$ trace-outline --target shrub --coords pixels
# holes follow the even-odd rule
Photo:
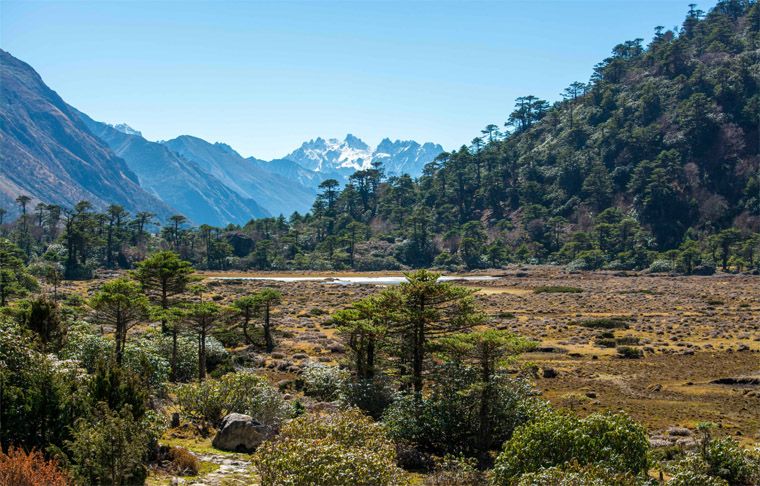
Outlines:
[[[196,456],[183,447],[171,447],[167,454],[171,464],[171,470],[175,473],[181,475],[197,475],[199,470],[200,464]]]
[[[186,382],[194,380],[198,375],[198,343],[196,337],[184,335],[178,337],[176,372],[177,374],[176,379],[180,382]],[[207,364],[209,372],[229,359],[229,355],[220,342],[215,338],[208,336],[206,340]],[[163,358],[170,362],[172,350],[172,336],[160,335],[155,338],[156,352]]]
[[[56,460],[47,460],[40,452],[33,450],[27,454],[21,449],[10,446],[7,455],[0,450],[0,484],[18,486],[66,486],[69,482],[68,478],[59,468]]]
[[[441,379],[433,385],[430,394],[419,399],[410,394],[400,395],[383,415],[383,421],[387,424],[390,436],[398,442],[416,444],[421,450],[442,455],[446,453],[476,455],[482,453],[479,441],[479,417],[481,403],[479,381],[475,370],[457,368],[453,366],[440,370]],[[510,379],[503,375],[497,375],[491,384],[492,394],[489,415],[492,441],[499,444],[510,438],[515,428],[540,415],[546,408],[545,402],[533,396],[533,390],[529,383],[521,379]]]
[[[230,413],[240,413],[249,415],[264,425],[273,430],[277,429],[282,421],[290,415],[290,409],[278,391],[267,382],[265,378],[249,372],[238,372],[225,375],[218,380],[210,379],[203,382],[177,386],[177,401],[181,408],[192,420],[209,422],[216,424],[226,415]]]
[[[566,286],[539,286],[534,289],[534,293],[538,294],[543,293],[580,293],[584,290],[576,287]]]
[[[152,336],[149,338],[142,336],[140,338],[132,340],[126,344],[124,352],[123,363],[123,367],[139,375],[154,390],[160,389],[168,380],[170,372],[170,366],[168,357],[162,356],[158,347],[158,339]]]
[[[595,344],[600,347],[609,348],[614,348],[618,345],[615,339],[603,338],[596,338],[595,340]]]
[[[587,465],[581,466],[575,463],[560,467],[555,466],[531,473],[523,474],[516,483],[516,486],[542,486],[546,485],[557,486],[638,486],[642,483],[634,476],[629,473],[622,473],[614,471],[599,465]]]
[[[93,372],[100,361],[107,357],[112,353],[113,345],[112,341],[100,335],[91,324],[83,321],[78,321],[70,326],[68,332],[67,341],[60,353],[61,359],[73,359],[79,361],[83,367],[89,372]]]
[[[709,485],[722,485],[726,484],[746,486],[760,484],[760,450],[750,451],[744,449],[733,439],[729,437],[713,439],[711,435],[711,424],[700,424],[698,429],[701,435],[699,446],[696,451],[689,452],[671,468],[672,478],[668,483],[676,486]]]
[[[616,341],[618,345],[640,345],[640,338],[637,336],[623,336],[619,338]]]
[[[579,253],[576,259],[569,263],[567,267],[569,271],[588,270],[595,270],[601,268],[604,264],[605,254],[599,250],[588,250]]]
[[[614,329],[621,328],[628,329],[628,323],[626,319],[618,317],[613,317],[611,318],[601,318],[589,319],[582,321],[577,324],[587,328],[598,329]]]
[[[477,460],[447,455],[437,464],[433,473],[427,476],[424,483],[425,486],[478,486],[486,484],[485,475],[477,469]]]
[[[395,464],[395,448],[393,442],[388,438],[382,425],[375,423],[356,409],[325,416],[308,415],[299,417],[284,425],[280,434],[262,444],[254,456],[254,464],[260,475],[262,486],[296,486],[318,484],[322,486],[385,485],[401,484],[402,473]]]
[[[91,419],[78,419],[72,430],[73,440],[68,443],[74,463],[73,470],[79,481],[85,484],[142,484],[147,476],[147,470],[144,464],[150,450],[150,446],[154,444],[161,432],[156,417],[151,415],[139,420],[134,418],[128,405],[118,412],[111,410],[103,404]]]
[[[656,260],[651,263],[648,269],[649,273],[668,273],[674,271],[675,267],[673,263],[669,260],[665,260],[659,259],[661,260]]]
[[[643,357],[643,352],[641,349],[629,346],[618,346],[616,351],[619,358],[628,359],[639,359]]]
[[[35,350],[29,332],[21,329],[19,324],[0,316],[0,390],[0,443],[11,444],[30,450],[36,448],[60,447],[69,435],[68,429],[79,410],[78,396],[83,380],[76,369],[72,369],[51,356],[44,355]]]
[[[340,401],[349,406],[357,407],[375,419],[379,419],[388,407],[392,404],[394,396],[394,390],[388,380],[383,377],[376,376],[372,379],[360,380],[350,380],[345,382],[341,391]]]
[[[323,401],[332,401],[338,399],[342,389],[349,378],[349,374],[346,370],[342,370],[335,366],[331,366],[317,363],[309,363],[304,368],[301,377],[303,381],[305,394]]]
[[[547,413],[546,415],[517,429],[511,439],[504,444],[503,451],[498,457],[494,469],[493,483],[498,485],[507,484],[525,474],[575,461],[580,465],[601,463],[615,472],[630,472],[637,474],[647,470],[648,439],[642,426],[624,414],[593,414],[583,419],[561,414]]]

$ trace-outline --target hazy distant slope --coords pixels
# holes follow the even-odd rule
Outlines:
[[[109,125],[95,121],[83,114],[79,114],[94,134],[108,144],[115,153],[122,157],[137,175],[142,186],[175,208],[180,213],[198,224],[206,224],[223,226],[230,223],[243,224],[253,218],[268,216],[268,212],[252,199],[241,196],[218,179],[206,172],[194,162],[185,159],[174,153],[161,143],[151,142],[138,135],[128,134]]]
[[[15,198],[22,193],[34,198],[33,204],[39,201],[69,207],[82,200],[88,200],[97,207],[103,207],[111,203],[119,203],[130,211],[151,210],[163,218],[173,212],[167,205],[140,188],[137,176],[104,144],[90,133],[74,111],[52,90],[45,84],[33,68],[0,49],[0,205],[12,213],[16,212]]]
[[[304,212],[310,208],[316,193],[314,187],[301,184],[300,180],[285,177],[269,170],[267,162],[244,158],[229,146],[221,143],[212,144],[200,138],[185,135],[161,143],[184,158],[193,161],[203,170],[217,178],[241,196],[254,199],[272,215],[284,214],[289,215],[295,211]]]

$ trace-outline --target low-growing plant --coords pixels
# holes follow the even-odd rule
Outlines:
[[[616,329],[620,328],[627,329],[629,325],[627,319],[619,317],[613,317],[609,318],[597,318],[584,320],[577,323],[577,325],[593,329]]]
[[[600,347],[607,348],[614,348],[618,345],[615,339],[603,338],[596,338],[595,340],[595,344]]]
[[[27,453],[22,449],[10,446],[7,454],[0,450],[0,484],[11,486],[67,486],[70,482],[68,477],[59,467],[56,460],[47,460],[40,451],[33,450]]]
[[[616,350],[618,358],[629,359],[639,359],[643,357],[643,352],[641,349],[629,346],[618,346]]]
[[[263,443],[254,455],[254,464],[260,476],[262,486],[304,486],[308,485],[333,486],[379,486],[402,484],[403,473],[396,465],[395,445],[388,437],[383,426],[373,421],[355,408],[329,415],[305,415],[288,422],[277,436]]]
[[[498,457],[493,471],[493,485],[508,485],[526,473],[534,473],[546,468],[563,465],[575,461],[580,465],[593,464],[600,464],[614,472],[639,474],[645,472],[648,466],[648,439],[644,428],[624,413],[593,414],[581,420],[573,416],[550,412],[539,418],[518,428],[510,440],[504,444],[502,453]]]
[[[446,455],[436,464],[433,472],[426,477],[424,484],[426,486],[482,486],[486,484],[486,478],[484,473],[477,468],[477,459],[460,456]]]
[[[379,419],[385,411],[393,402],[395,391],[389,380],[382,376],[376,376],[371,379],[361,379],[348,380],[344,383],[340,395],[341,402],[349,406],[357,407],[374,418]]]
[[[547,485],[556,486],[638,486],[642,484],[641,480],[629,473],[615,471],[600,465],[580,465],[576,463],[573,463],[561,466],[556,466],[521,475],[515,483],[516,486],[543,486]]]
[[[197,475],[200,467],[200,463],[197,457],[185,448],[176,446],[170,448],[167,454],[172,472],[179,475],[188,475],[192,476]]]
[[[236,372],[227,374],[218,379],[210,379],[197,383],[179,385],[176,390],[177,396],[177,402],[183,411],[194,421],[216,424],[226,415],[230,413],[240,413],[249,415],[272,430],[277,429],[282,421],[289,416],[291,411],[281,394],[264,378],[250,372]]]
[[[540,286],[535,288],[533,292],[537,294],[544,293],[580,293],[584,290],[576,287],[568,286]]]
[[[111,484],[115,485],[142,484],[147,476],[147,470],[144,464],[150,449],[160,435],[161,429],[155,415],[151,414],[136,420],[128,406],[118,411],[113,411],[103,404],[92,418],[81,418],[75,424],[72,431],[73,438],[68,444],[74,464],[73,470],[79,482],[86,484]]]
[[[648,269],[649,273],[667,273],[671,272],[675,270],[675,265],[669,260],[665,260],[659,259],[661,260],[656,260],[651,263]]]
[[[672,478],[667,484],[677,486],[706,485],[710,486],[725,485],[747,486],[760,484],[760,450],[747,450],[743,448],[731,437],[720,438],[716,439],[712,437],[712,424],[699,424],[698,429],[698,446],[695,450],[687,452],[683,458],[669,467]]]
[[[318,363],[309,363],[303,369],[301,376],[303,383],[303,390],[305,394],[323,401],[333,401],[339,398],[342,390],[347,382],[350,376],[348,372],[337,367]]]
[[[640,338],[637,336],[623,336],[616,339],[616,343],[619,345],[624,345],[635,346],[640,345]]]
[[[391,437],[398,442],[414,444],[423,451],[441,455],[448,453],[475,456],[484,454],[480,440],[480,415],[483,411],[481,395],[482,385],[475,370],[450,365],[439,371],[440,375],[437,383],[433,384],[431,392],[428,396],[416,397],[412,394],[401,394],[383,415],[383,421],[387,424]],[[546,403],[534,396],[532,386],[526,380],[509,378],[503,374],[498,374],[490,384],[490,404],[484,409],[488,414],[490,433],[493,444],[499,444],[510,438],[515,428],[541,415],[546,408]]]

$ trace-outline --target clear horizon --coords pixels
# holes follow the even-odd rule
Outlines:
[[[227,2],[0,2],[0,47],[32,66],[65,101],[97,120],[113,124],[126,123],[151,140],[166,140],[185,134],[228,144],[243,155],[267,160],[281,157],[316,137],[343,139],[348,132],[375,146],[384,138],[440,143],[447,151],[470,141],[490,122],[502,126],[518,96],[531,94],[553,101],[573,81],[587,81],[595,64],[608,56],[613,45],[639,37],[649,41],[657,24],[669,29],[681,23],[688,9],[687,2],[678,2],[568,1],[545,2]],[[698,5],[707,11],[715,2]]]

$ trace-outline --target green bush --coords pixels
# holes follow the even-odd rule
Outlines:
[[[614,348],[618,345],[615,339],[601,338],[596,338],[595,340],[595,344],[600,347],[609,348]]]
[[[176,390],[177,394],[177,401],[182,410],[193,420],[216,424],[226,415],[230,413],[240,413],[249,415],[264,425],[272,429],[277,429],[282,421],[290,415],[290,408],[277,390],[267,382],[265,378],[249,372],[228,373],[219,379],[209,379],[199,383],[179,385]]]
[[[180,382],[186,382],[194,380],[198,375],[198,343],[196,337],[187,335],[180,335],[178,338],[176,370],[177,374],[176,379]],[[210,372],[229,360],[229,354],[224,347],[216,338],[210,336],[206,338],[207,365],[209,373]],[[172,351],[172,340],[171,336],[158,334],[155,338],[156,352],[163,358],[170,362]]]
[[[584,290],[576,287],[566,286],[539,286],[534,289],[534,293],[538,294],[543,293],[580,293]]]
[[[504,444],[502,453],[498,456],[494,469],[493,484],[500,485],[509,484],[524,474],[576,461],[579,465],[594,464],[602,464],[615,472],[639,474],[647,471],[648,438],[643,427],[624,414],[594,414],[582,419],[571,416],[551,412],[532,422],[517,429],[511,439]]]
[[[482,452],[478,443],[481,406],[479,379],[475,370],[449,366],[439,371],[439,381],[432,385],[431,393],[419,399],[410,394],[400,395],[383,415],[383,421],[387,424],[390,436],[396,441],[414,444],[421,450],[442,455],[447,453],[456,454],[478,455]],[[542,414],[546,407],[546,403],[534,396],[532,387],[526,380],[509,378],[498,374],[492,383],[492,403],[488,411],[491,425],[491,436],[494,444],[500,444],[510,438],[515,428]]]
[[[613,317],[611,318],[602,318],[588,319],[577,323],[577,324],[587,328],[596,329],[614,329],[621,328],[628,329],[628,323],[625,318],[617,317]]]
[[[630,473],[622,473],[614,471],[599,465],[580,465],[574,463],[560,467],[555,466],[531,473],[523,474],[516,483],[516,486],[544,486],[548,485],[555,486],[638,486],[643,483]]]
[[[620,345],[634,345],[632,346],[640,345],[640,338],[637,336],[623,336],[621,337],[616,339],[617,344]]]
[[[701,437],[697,450],[689,452],[671,467],[672,479],[667,483],[679,486],[690,486],[699,484],[718,485],[727,484],[741,486],[746,486],[760,484],[760,448],[753,451],[743,449],[735,440],[730,437],[714,439],[711,434],[711,424],[700,424],[699,430]]]
[[[301,416],[284,425],[280,434],[262,444],[254,456],[254,464],[260,475],[262,486],[306,486],[310,485],[331,486],[376,486],[402,484],[403,473],[396,467],[395,446],[387,436],[383,426],[374,422],[356,409],[325,416]]]
[[[161,388],[168,379],[169,373],[169,362],[170,350],[167,356],[161,341],[167,338],[158,333],[149,332],[127,342],[124,352],[123,367],[142,377],[153,390]],[[89,372],[94,372],[102,361],[110,359],[113,352],[113,340],[103,336],[90,324],[81,321],[72,325],[68,333],[67,341],[61,352],[61,358],[77,360]],[[193,351],[193,361],[197,368],[197,351]]]
[[[395,392],[390,382],[387,378],[381,376],[377,376],[372,379],[358,380],[347,380],[342,387],[340,400],[343,404],[361,409],[375,419],[379,419],[385,411],[392,403],[394,398]]]
[[[342,370],[335,366],[331,366],[317,363],[309,363],[303,369],[301,376],[303,383],[303,390],[305,394],[323,401],[333,401],[339,398],[342,390],[350,376],[346,370]]]
[[[628,359],[639,359],[643,357],[643,352],[641,349],[629,346],[618,346],[616,351],[619,358]]]
[[[88,323],[83,321],[79,321],[72,324],[69,328],[67,336],[67,341],[60,353],[61,359],[71,359],[76,360],[89,372],[94,372],[99,362],[107,358],[111,355],[113,348],[113,342],[99,334],[95,327]]]
[[[654,260],[650,265],[648,269],[649,273],[669,273],[675,270],[675,265],[669,260]]]
[[[60,448],[69,436],[69,427],[87,403],[86,397],[81,397],[81,385],[87,381],[76,368],[35,350],[30,331],[21,328],[15,321],[0,317],[0,405],[0,443],[10,444],[30,450],[34,448],[43,450],[51,446]]]
[[[141,419],[135,419],[128,405],[119,412],[113,411],[103,404],[92,418],[77,420],[72,431],[73,439],[67,443],[73,462],[73,471],[82,484],[110,484],[114,485],[143,484],[148,472],[144,464],[147,459],[150,448],[154,446],[161,432],[161,424],[155,415],[148,415]]]
[[[445,455],[441,461],[436,464],[434,471],[425,478],[424,486],[484,486],[486,482],[485,474],[477,469],[477,460],[460,456]]]

